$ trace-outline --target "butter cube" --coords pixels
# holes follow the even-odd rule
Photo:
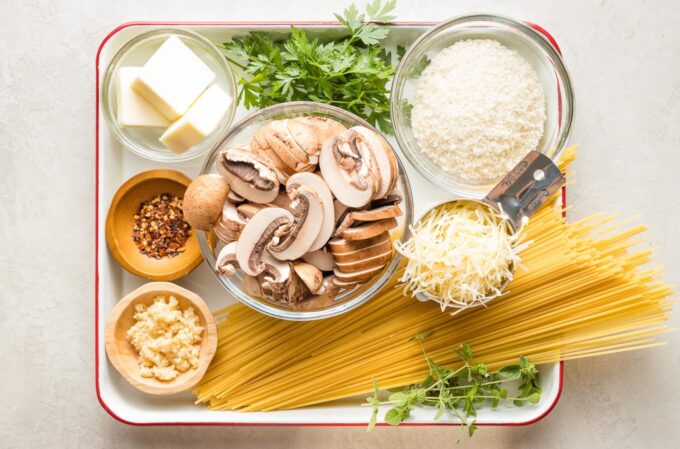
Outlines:
[[[186,113],[176,121],[172,123],[159,139],[169,149],[177,153],[181,153],[199,143],[213,131],[214,131],[225,114],[231,102],[231,98],[219,85],[211,85],[195,102]]]
[[[139,94],[132,88],[132,84],[138,75],[141,67],[120,67],[117,72],[116,87],[117,119],[120,125],[126,127],[165,127],[169,126],[170,122],[152,106]]]
[[[171,36],[162,44],[141,69],[137,78],[133,83],[132,87],[139,93],[170,121],[174,121],[186,112],[192,104],[211,83],[215,77],[215,73],[190,49],[176,36]]]

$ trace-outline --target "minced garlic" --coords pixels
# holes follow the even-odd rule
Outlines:
[[[178,300],[173,296],[167,298],[159,294],[154,300],[152,305],[148,307],[142,304],[136,304],[134,318],[136,322],[127,332],[127,339],[138,352],[140,373],[144,377],[154,377],[163,381],[174,380],[180,372],[185,372],[192,368],[197,368],[199,364],[199,350],[204,328],[200,324],[200,319],[193,308],[179,309]]]

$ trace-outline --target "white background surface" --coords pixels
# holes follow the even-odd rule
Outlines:
[[[323,1],[167,1],[65,2],[0,0],[0,306],[0,448],[235,447],[454,447],[458,431],[450,428],[380,428],[368,434],[361,428],[132,428],[116,422],[99,407],[94,390],[93,286],[94,236],[94,57],[100,41],[117,25],[128,20],[243,20],[328,19],[346,4]],[[400,20],[437,20],[472,11],[497,12],[536,22],[549,29],[559,42],[575,83],[577,105],[574,141],[581,143],[575,183],[569,192],[575,218],[602,210],[626,216],[639,215],[649,226],[653,244],[659,246],[657,260],[667,267],[667,281],[680,285],[680,151],[680,28],[680,8],[675,1],[638,2],[548,1],[438,1],[408,2],[401,0],[397,11]],[[536,425],[520,428],[484,428],[460,447],[533,448],[671,448],[677,437],[680,410],[677,374],[680,370],[680,334],[667,335],[668,347],[641,352],[567,363],[563,396],[553,413]]]

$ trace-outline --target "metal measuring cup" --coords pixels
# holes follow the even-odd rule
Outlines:
[[[457,199],[441,202],[430,209],[431,210],[443,204],[459,201],[478,202],[486,207],[490,207],[501,213],[513,233],[518,232],[523,222],[541,207],[565,182],[565,178],[557,166],[548,156],[536,151],[531,151],[481,200],[466,198]],[[471,307],[482,305],[501,295],[510,283],[512,276],[504,281],[499,288],[499,292],[483,298],[476,302],[469,304],[458,302],[449,303],[446,307],[458,309],[455,313]],[[419,292],[414,296],[420,301],[433,301],[440,302],[440,298],[425,292]],[[510,268],[513,275],[515,268],[513,264]]]

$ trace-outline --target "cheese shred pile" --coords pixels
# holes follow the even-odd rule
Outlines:
[[[428,213],[415,227],[411,227],[412,236],[406,243],[397,245],[397,250],[409,260],[400,281],[404,284],[404,294],[422,294],[439,302],[443,311],[447,307],[465,307],[484,302],[487,297],[500,295],[503,286],[513,278],[513,268],[520,265],[519,252],[528,245],[522,241],[522,232],[513,233],[511,227],[501,214],[482,204],[470,201],[456,201],[439,206]]]

